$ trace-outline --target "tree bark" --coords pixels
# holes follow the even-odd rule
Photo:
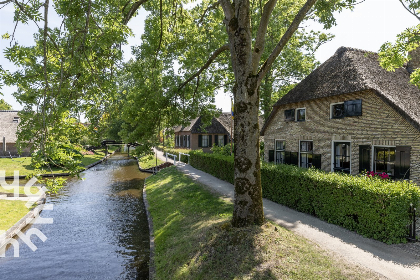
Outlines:
[[[258,120],[259,98],[257,81],[257,77],[253,74],[252,59],[252,39],[251,34],[249,0],[243,1],[234,1],[233,6],[227,1],[220,1],[226,15],[225,22],[229,40],[229,46],[236,84],[233,89],[235,114],[234,123],[234,138],[235,144],[234,169],[235,201],[232,224],[236,227],[242,227],[254,224],[263,224],[264,218],[262,199],[259,148],[259,129]]]

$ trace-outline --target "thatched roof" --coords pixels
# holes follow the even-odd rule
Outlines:
[[[410,79],[408,71],[404,68],[395,69],[395,72],[389,72],[385,70],[379,65],[378,56],[376,53],[350,48],[342,47],[337,50],[335,54],[322,64],[291,90],[273,106],[273,109],[262,130],[261,134],[263,135],[266,128],[278,109],[280,105],[288,104],[327,97],[366,90],[372,90],[387,103],[401,114],[411,123],[420,130],[420,89],[409,83]]]
[[[211,122],[211,125],[206,127],[205,129],[202,128],[202,124],[201,117],[192,120],[187,127],[178,126],[173,130],[176,132],[190,132],[194,134],[204,133],[215,134],[226,134],[230,135],[234,133],[234,129],[233,122],[231,118],[231,112],[223,112],[218,117],[214,117]],[[263,128],[264,120],[261,115],[259,118],[259,125],[260,129]]]
[[[16,133],[17,131],[18,123],[14,122],[15,118],[19,118],[18,115],[18,111],[4,111],[0,110],[0,143],[3,143],[3,137],[5,137],[6,141],[6,143],[16,143],[17,137]]]

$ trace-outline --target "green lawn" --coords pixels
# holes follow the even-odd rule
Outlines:
[[[36,170],[31,166],[31,157],[23,157],[19,158],[0,158],[0,170],[5,170],[6,176],[14,176],[14,170],[19,170],[19,175],[24,176],[31,174]],[[85,155],[81,162],[83,166],[86,166],[100,160],[105,156],[105,152],[101,150],[97,150],[94,155]],[[62,169],[54,167],[52,169],[53,173],[65,173],[66,171]],[[47,173],[51,173],[48,168]]]
[[[26,202],[24,201],[16,201],[4,200],[0,200],[0,230],[7,230],[15,224],[28,213],[30,209],[29,209],[25,206]]]
[[[363,268],[336,258],[309,241],[277,225],[267,222],[262,226],[255,226],[244,228],[233,228],[230,223],[232,216],[233,204],[216,196],[178,171],[174,167],[170,167],[147,179],[146,184],[147,197],[150,205],[150,212],[153,219],[155,242],[155,260],[157,279],[377,279],[376,275]]]
[[[139,158],[139,163],[141,168],[144,169],[146,169],[157,166],[156,165],[156,158],[151,156],[144,156],[146,157]],[[165,162],[158,159],[157,160],[157,165],[163,164]]]

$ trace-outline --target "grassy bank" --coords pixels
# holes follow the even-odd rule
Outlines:
[[[14,170],[19,170],[19,175],[24,176],[31,174],[36,171],[31,165],[31,157],[23,157],[19,158],[0,158],[0,170],[5,170],[6,176],[14,176]],[[105,156],[105,151],[99,150],[92,155],[85,155],[81,162],[82,166],[86,166],[93,163],[98,161]],[[66,171],[60,168],[54,167],[52,169],[53,173],[65,173]],[[44,173],[52,173],[49,169]]]
[[[375,275],[359,267],[340,260],[324,251],[316,245],[285,229],[267,222],[261,227],[256,226],[240,229],[232,228],[230,224],[233,208],[232,203],[216,196],[184,175],[177,171],[175,167],[170,167],[147,179],[146,185],[147,195],[153,220],[155,240],[155,260],[157,279],[375,279]]]
[[[0,230],[7,230],[11,227],[16,223],[28,213],[30,209],[29,209],[25,206],[26,202],[27,201],[18,201],[4,200],[0,200]]]
[[[145,157],[140,158],[139,161],[140,166],[142,169],[146,169],[151,168],[156,166],[156,158],[154,157],[145,156]],[[163,164],[165,162],[157,158],[157,165]]]

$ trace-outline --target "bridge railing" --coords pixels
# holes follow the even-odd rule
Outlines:
[[[185,153],[179,152],[179,161],[181,161],[181,155],[189,156],[188,157],[188,164],[190,164],[190,155]]]
[[[177,156],[178,155],[171,154],[167,152],[165,153],[166,155],[166,163],[168,160],[168,155],[175,157],[174,158],[174,166],[176,164]]]

